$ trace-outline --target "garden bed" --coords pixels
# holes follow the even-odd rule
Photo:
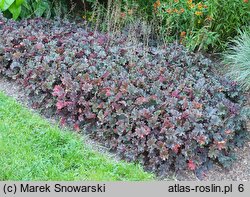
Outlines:
[[[219,165],[216,164],[213,169],[206,173],[206,177],[202,180],[213,181],[219,181],[223,180],[234,181],[250,181],[250,143],[248,143],[242,148],[236,148],[235,152],[237,156],[237,160],[229,170],[224,169]],[[4,92],[8,96],[12,97],[23,105],[28,107],[32,109],[29,103],[29,99],[24,91],[23,91],[21,86],[15,83],[0,77],[0,91]],[[162,179],[167,180],[171,180],[188,181],[199,180],[194,173],[187,171],[179,173],[173,174],[173,172],[170,172]],[[88,136],[84,135],[84,142],[88,146],[102,154],[109,155],[113,159],[120,160],[119,156],[114,154],[110,154],[107,148],[96,142],[88,138]],[[46,118],[52,125],[57,123],[56,117]],[[249,123],[248,130],[250,133],[250,121]],[[249,101],[250,104],[250,98]]]
[[[214,161],[228,168],[234,161],[235,147],[244,145],[247,140],[248,133],[246,127],[245,104],[246,100],[238,85],[222,76],[215,75],[212,71],[213,63],[202,55],[188,52],[182,45],[174,44],[157,48],[151,47],[146,49],[139,45],[134,46],[124,37],[114,40],[110,46],[110,36],[84,30],[81,26],[67,22],[45,20],[40,18],[16,22],[0,17],[0,31],[2,38],[0,42],[0,74],[21,84],[29,98],[32,107],[49,116],[59,115],[61,125],[69,125],[77,131],[83,131],[92,137],[120,155],[124,160],[140,162],[146,169],[154,172],[163,177],[167,175],[169,171],[181,172],[186,170],[193,171],[200,178],[204,178],[207,171],[212,168]]]

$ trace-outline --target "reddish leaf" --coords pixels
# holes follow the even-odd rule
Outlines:
[[[148,99],[144,97],[138,97],[135,102],[135,104],[141,105],[146,102],[148,101]]]
[[[86,92],[90,92],[93,88],[92,84],[88,83],[83,83],[81,89],[85,91]]]
[[[186,120],[188,118],[189,114],[187,112],[183,112],[181,116],[181,120]]]
[[[74,130],[78,131],[79,133],[80,129],[80,128],[78,124],[76,122],[74,125]]]
[[[159,81],[162,82],[166,81],[166,78],[161,75],[159,77]]]
[[[78,117],[78,121],[80,122],[84,121],[84,117],[83,114],[80,114]]]
[[[115,101],[118,101],[122,96],[122,92],[119,92],[115,97]]]
[[[34,36],[28,36],[27,39],[32,42],[37,40],[38,39]]]
[[[82,51],[78,52],[75,54],[76,59],[77,58],[82,58],[84,56],[84,52]]]
[[[95,119],[96,118],[96,114],[95,114],[91,112],[87,112],[89,113],[85,113],[86,118],[89,119]]]
[[[97,107],[99,109],[105,108],[104,107],[104,102],[100,103]]]
[[[110,88],[104,88],[101,90],[101,94],[104,94],[108,97],[112,95],[111,90]]]
[[[64,101],[58,101],[56,104],[57,110],[60,110],[65,107],[65,105]]]
[[[202,107],[203,105],[195,101],[192,102],[194,108],[197,109],[202,109]]]
[[[168,118],[165,118],[163,125],[164,128],[169,128],[173,127],[173,125]]]
[[[219,142],[215,142],[216,145],[219,150],[221,150],[226,148],[225,145],[226,145],[226,141],[217,141]]]
[[[124,83],[120,88],[121,93],[125,94],[127,91],[128,87],[128,83]]]
[[[67,101],[63,103],[65,104],[63,105],[68,106],[73,104],[73,102],[69,101]]]
[[[177,98],[181,97],[179,95],[179,90],[176,90],[172,92],[171,96]]]
[[[161,141],[157,141],[157,145],[159,149],[163,148],[165,145],[165,143]]]
[[[147,75],[146,74],[145,70],[141,69],[138,69],[138,72],[143,75]]]
[[[122,106],[121,105],[116,103],[112,103],[111,107],[112,105],[112,109],[115,109],[116,111],[120,109],[121,109]]]
[[[62,47],[60,47],[56,49],[56,52],[61,55],[65,52],[64,48]],[[59,58],[59,60],[60,60],[60,59]]]
[[[184,101],[182,107],[183,110],[186,110],[188,107],[188,103],[186,98],[185,96]]]
[[[167,158],[168,160],[169,154],[168,149],[165,147],[163,147],[160,151],[160,158],[165,161]]]
[[[176,154],[179,152],[180,145],[179,144],[175,144],[172,149]]]
[[[36,51],[37,50],[40,50],[44,48],[44,45],[41,43],[37,43],[35,46]]]
[[[199,136],[196,138],[197,142],[201,145],[204,145],[206,141],[206,140],[205,136]]]
[[[47,38],[43,38],[43,42],[46,43],[50,42],[49,41]]]
[[[104,73],[102,77],[103,79],[107,78],[110,74],[111,73],[107,71],[107,72]]]
[[[143,125],[142,127],[138,128],[135,129],[135,130],[137,134],[140,138],[144,138],[144,136],[146,136],[150,133],[151,129],[147,126]]]
[[[110,111],[109,113],[109,110],[105,110],[104,114],[105,118],[108,114],[109,116]]]
[[[91,53],[88,58],[90,59],[94,59],[97,58],[97,54],[95,53]]]
[[[125,49],[120,49],[120,53],[122,56],[126,54],[127,52],[127,50]]]
[[[64,126],[66,123],[66,118],[64,117],[62,117],[60,121],[61,126]]]
[[[14,48],[19,49],[23,47],[25,45],[22,43],[19,44],[14,46]]]
[[[99,45],[103,45],[105,42],[105,37],[103,35],[101,38],[100,36],[97,40],[97,42]]]
[[[153,95],[151,96],[150,97],[151,100],[156,100],[157,98],[157,96],[155,95]]]
[[[226,132],[225,133],[228,135],[233,133],[233,131],[229,129],[224,131]]]
[[[147,119],[149,119],[151,116],[151,114],[149,110],[144,108],[145,109],[140,110],[140,112],[141,116],[142,116]]]
[[[196,164],[191,160],[189,160],[188,163],[188,169],[191,170],[195,170],[196,168]]]
[[[111,96],[111,93],[110,89],[107,89],[105,94],[107,97]]]
[[[64,90],[61,86],[57,85],[56,85],[53,90],[52,96],[53,94],[53,96],[62,97],[64,94]]]
[[[102,83],[103,82],[101,78],[97,78],[99,79],[94,79],[93,82],[94,85],[96,85],[100,86]]]
[[[124,105],[122,106],[127,106],[127,105],[126,101],[118,101],[118,103]]]

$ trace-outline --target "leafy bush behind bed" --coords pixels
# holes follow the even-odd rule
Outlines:
[[[125,38],[116,39],[116,45],[109,46],[109,36],[86,31],[79,25],[61,21],[50,21],[42,19],[27,20],[16,22],[0,17],[0,74],[13,79],[22,85],[29,96],[33,107],[41,109],[48,114],[52,115],[56,113],[61,116],[61,124],[70,124],[77,130],[83,129],[93,137],[119,153],[124,159],[141,162],[145,168],[163,175],[170,170],[194,170],[199,174],[211,165],[212,161],[217,161],[227,168],[233,160],[233,150],[236,145],[242,145],[247,136],[246,125],[241,112],[244,99],[236,83],[215,75],[210,70],[211,62],[198,54],[189,53],[181,46],[175,44],[160,48],[150,48],[146,51],[140,46],[129,45]]]
[[[72,3],[68,3],[66,2],[70,2],[66,0],[1,0],[0,3],[0,11],[4,13],[6,15],[11,17],[16,20],[16,19],[23,18],[28,18],[39,17],[43,16],[47,18],[49,18],[53,16],[59,16],[61,17],[68,13],[70,9],[68,5]],[[73,1],[70,1],[71,2],[73,3]]]
[[[92,14],[98,18],[97,22],[103,21],[103,26],[107,25],[107,20],[102,20],[102,16],[103,14],[105,19],[108,16],[115,16],[115,18],[112,25],[116,26],[116,28],[127,26],[126,21],[133,22],[137,21],[140,17],[140,23],[144,22],[150,30],[151,36],[164,39],[167,42],[171,42],[177,40],[191,50],[198,51],[206,51],[210,52],[215,51],[224,51],[231,39],[238,35],[238,30],[243,30],[249,25],[250,11],[250,0],[183,0],[102,0],[86,0],[95,6],[97,2],[105,2],[105,5],[113,5],[107,9],[95,9]]]
[[[184,44],[192,50],[219,51],[225,50],[228,42],[238,34],[237,30],[245,27],[249,25],[250,11],[250,2],[247,0],[235,0],[231,1],[225,0],[155,0],[154,6],[156,9],[156,15],[159,21],[163,19],[162,24],[159,28],[164,32],[166,39],[170,38],[174,39],[178,38]]]

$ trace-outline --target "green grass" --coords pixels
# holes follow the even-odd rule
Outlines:
[[[140,165],[126,163],[121,161],[116,161],[107,155],[98,153],[83,143],[83,138],[78,134],[68,131],[60,130],[58,126],[51,125],[40,116],[31,112],[12,99],[0,92],[0,180],[75,180],[87,180],[104,181],[121,180],[125,181],[148,180],[154,179],[154,175],[144,172]]]

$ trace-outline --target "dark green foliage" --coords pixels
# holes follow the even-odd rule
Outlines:
[[[116,40],[116,45],[109,46],[109,36],[86,31],[76,24],[60,21],[47,21],[43,19],[26,20],[17,23],[0,17],[0,73],[19,82],[28,93],[33,107],[42,109],[46,113],[56,114],[60,115],[62,124],[70,124],[77,130],[84,127],[87,133],[117,152],[124,158],[128,160],[141,162],[145,168],[163,175],[170,170],[182,170],[189,169],[200,173],[210,166],[212,161],[218,161],[225,166],[229,165],[233,157],[233,150],[236,144],[242,144],[247,134],[245,122],[241,113],[244,100],[237,84],[219,76],[215,76],[210,70],[211,62],[198,54],[189,53],[181,46],[174,44],[157,49],[151,47],[146,51],[140,46],[132,46],[123,38]]]

